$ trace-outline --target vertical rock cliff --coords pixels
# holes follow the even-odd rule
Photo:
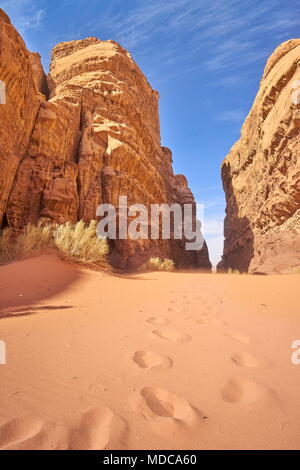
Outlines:
[[[0,77],[8,86],[8,105],[0,106],[0,171],[0,217],[3,224],[18,230],[42,217],[58,223],[95,219],[97,207],[104,202],[118,206],[120,196],[128,196],[128,205],[138,203],[146,205],[176,202],[180,204],[191,203],[194,208],[194,223],[196,218],[195,201],[184,176],[173,174],[171,150],[161,147],[158,108],[158,93],[153,90],[127,51],[113,41],[103,41],[93,38],[58,44],[53,50],[50,72],[46,80],[38,55],[28,52],[21,38],[11,25],[5,14],[0,13],[0,43],[1,47]],[[199,251],[185,251],[184,240],[149,240],[117,240],[111,242],[111,260],[121,267],[137,266],[151,256],[172,257],[178,266],[211,267],[206,245]]]
[[[7,205],[10,193],[16,174],[18,167],[22,160],[27,154],[41,101],[44,99],[39,93],[36,83],[30,60],[30,56],[22,39],[10,22],[6,14],[0,8],[0,80],[5,84],[6,104],[0,105],[0,226],[8,224],[6,213]]]
[[[223,258],[219,268],[232,268],[244,271],[268,273],[273,272],[287,272],[296,270],[300,265],[300,66],[300,39],[286,41],[278,47],[267,62],[257,95],[252,108],[242,128],[240,140],[235,144],[222,164],[222,177],[227,203],[224,233],[225,237]]]

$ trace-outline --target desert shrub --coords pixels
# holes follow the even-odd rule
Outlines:
[[[42,250],[48,249],[54,246],[52,233],[54,228],[50,225],[44,225],[40,224],[36,225],[28,224],[19,235],[13,233],[11,229],[7,228],[2,231],[0,235],[0,262],[4,263],[23,258],[35,252],[44,251]]]
[[[97,222],[95,220],[91,220],[88,226],[83,221],[79,221],[74,225],[68,222],[62,225],[57,226],[54,235],[55,246],[66,256],[77,261],[87,264],[106,264],[106,258],[109,249],[107,240],[98,238],[96,231]]]
[[[21,234],[16,235],[8,228],[3,230],[0,234],[0,263],[2,264],[27,257],[35,253],[56,250],[63,258],[67,258],[83,264],[93,264],[103,266],[107,264],[106,257],[108,253],[108,244],[107,240],[98,238],[96,232],[96,221],[92,220],[87,226],[82,220],[73,225],[69,222],[61,225],[46,223],[43,220],[36,225],[29,224],[22,230]]]
[[[230,274],[242,274],[239,270],[230,268],[228,268],[227,273]]]
[[[165,258],[163,260],[159,258],[151,258],[147,261],[146,266],[148,270],[162,271],[166,271],[170,272],[175,270],[175,264],[173,260]]]

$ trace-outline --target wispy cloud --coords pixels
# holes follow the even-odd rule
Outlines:
[[[202,229],[203,235],[206,241],[208,246],[210,259],[214,267],[221,259],[223,251],[224,235],[223,236],[224,226],[224,212],[222,211],[215,213],[211,213],[209,209],[205,211],[205,215],[204,220],[202,225]]]
[[[241,124],[244,120],[246,116],[245,117],[245,112],[239,109],[235,109],[235,110],[224,111],[217,114],[216,117],[218,121],[226,122],[236,124]]]
[[[206,69],[213,71],[223,71],[224,69],[231,70],[240,68],[246,64],[251,64],[252,62],[256,62],[260,59],[266,57],[268,52],[267,50],[259,50],[257,41],[239,41],[234,39],[230,39],[217,46],[212,57],[205,62]]]
[[[216,266],[221,259],[222,256],[224,239],[223,236],[219,235],[218,236],[208,237],[206,238],[206,242],[208,246],[210,260],[211,260],[213,266],[216,267]]]
[[[0,7],[13,17],[13,21],[18,30],[22,34],[31,29],[40,29],[47,9],[38,7],[35,2],[28,0],[10,0],[8,1],[0,1]]]
[[[214,267],[221,259],[223,251],[224,236],[223,235],[224,228],[225,206],[225,198],[223,194],[214,194],[221,188],[215,185],[215,186],[202,187],[201,193],[194,193],[198,200],[197,207],[201,207],[200,216],[202,223],[202,227],[201,229],[208,246],[210,259]],[[201,200],[201,194],[206,194],[211,193],[211,197],[206,198],[202,203],[198,202]]]
[[[214,220],[212,219],[204,220],[204,222],[202,226],[203,235],[206,237],[210,236],[215,235],[221,236],[223,232],[223,216],[222,218]]]
[[[223,74],[224,85],[226,81],[226,74],[236,70],[251,74],[249,66],[255,62],[266,60],[271,51],[265,45],[263,38],[276,32],[279,42],[285,39],[291,27],[295,27],[297,20],[296,14],[298,8],[296,0],[290,0],[288,7],[282,9],[282,4],[279,0],[255,2],[248,0],[241,2],[237,0],[213,0],[209,2],[205,0],[177,0],[173,2],[167,2],[163,0],[154,0],[150,2],[139,3],[137,7],[127,10],[125,15],[122,9],[119,14],[106,18],[115,37],[139,59],[147,56],[147,63],[159,64],[160,67],[167,69],[169,65],[178,64],[178,76],[186,72],[185,64],[192,59],[197,63],[199,74],[202,66],[210,73]],[[235,84],[236,80],[232,77],[226,84],[231,85]],[[102,29],[95,19],[94,29]],[[157,46],[159,37],[159,49]]]

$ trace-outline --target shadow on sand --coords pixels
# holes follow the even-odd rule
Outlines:
[[[2,312],[18,316],[30,314],[27,312],[36,313],[40,310],[70,308],[66,305],[59,305],[56,307],[45,306],[32,307],[30,306],[50,298],[66,290],[72,286],[80,282],[86,275],[82,268],[72,263],[67,263],[62,261],[54,255],[48,254],[26,259],[0,267],[0,317],[3,318]],[[19,311],[14,309],[19,307]]]
[[[0,320],[6,318],[14,318],[32,315],[42,312],[56,310],[63,310],[73,308],[73,306],[59,305],[55,306],[51,305],[46,305],[44,306],[30,306],[19,308],[10,308],[0,311]]]

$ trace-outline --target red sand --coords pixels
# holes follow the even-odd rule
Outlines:
[[[267,276],[185,273],[151,273],[122,277],[87,270],[61,261],[52,255],[45,255],[0,267],[0,340],[5,341],[7,349],[7,365],[0,365],[0,448],[15,449],[274,449],[300,448],[300,366],[292,365],[292,341],[300,338],[299,275]]]

